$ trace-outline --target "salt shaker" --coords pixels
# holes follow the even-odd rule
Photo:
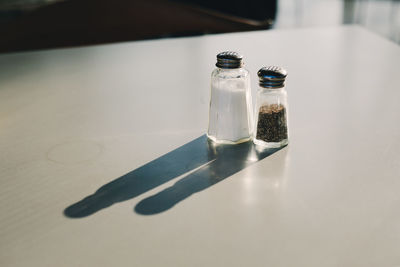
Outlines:
[[[211,79],[211,95],[209,113],[208,138],[217,143],[236,144],[250,140],[252,132],[252,112],[251,93],[249,72],[243,66],[243,59],[241,55],[235,52],[226,51],[218,54],[217,57],[216,69],[212,72]]]
[[[285,87],[285,80],[287,75],[287,71],[280,67],[270,66],[261,68],[258,72],[259,82],[259,86],[256,98],[256,107],[255,122],[256,128],[254,132],[253,141],[256,145],[260,145],[266,147],[276,148],[284,146],[288,144],[288,116],[287,93]]]

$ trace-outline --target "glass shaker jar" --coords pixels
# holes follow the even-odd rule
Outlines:
[[[276,148],[284,146],[288,144],[288,116],[287,93],[285,89],[285,80],[287,75],[287,71],[280,67],[271,66],[262,68],[257,72],[259,79],[259,88],[257,92],[255,123],[256,127],[254,132],[253,141],[256,145],[260,145],[265,147]]]
[[[235,52],[226,51],[218,54],[217,57],[216,69],[212,72],[211,79],[211,95],[209,111],[209,122],[207,135],[209,139],[217,143],[236,144],[250,140],[253,120],[252,115],[251,93],[249,72],[243,67],[242,56]]]

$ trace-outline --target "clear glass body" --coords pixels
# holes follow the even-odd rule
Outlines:
[[[253,118],[252,113],[251,92],[249,72],[243,68],[229,69],[217,68],[212,72],[211,79],[211,93],[209,113],[209,122],[207,136],[216,143],[235,144],[247,141],[251,139]]]
[[[287,93],[284,87],[275,89],[259,87],[256,98],[255,128],[253,132],[253,142],[257,145],[274,148],[282,147],[288,144],[288,138],[289,134],[288,129],[288,114]]]

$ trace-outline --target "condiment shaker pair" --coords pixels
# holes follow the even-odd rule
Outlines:
[[[249,141],[251,138],[256,145],[266,147],[275,148],[284,146],[288,144],[288,125],[287,102],[287,93],[285,89],[285,80],[287,73],[285,69],[275,66],[263,67],[258,71],[259,83],[256,100],[256,109],[255,116],[253,116],[253,107],[252,102],[249,72],[243,66],[243,57],[237,53],[228,51],[217,54],[216,69],[212,72],[211,79],[211,94],[209,114],[209,126],[207,134],[208,138],[217,143],[226,144],[236,144]]]

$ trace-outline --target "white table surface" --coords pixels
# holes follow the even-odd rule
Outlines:
[[[400,47],[359,27],[340,27],[227,34],[198,37],[132,42],[109,45],[0,55],[0,266],[353,266],[400,266]],[[289,146],[209,187],[186,198],[164,212],[150,215],[138,214],[134,209],[137,204],[184,179],[182,175],[137,196],[114,204],[82,218],[69,218],[62,213],[67,207],[93,194],[101,187],[204,134],[207,126],[210,73],[214,67],[216,54],[224,50],[233,50],[241,52],[251,73],[254,92],[256,88],[256,72],[262,65],[280,65],[288,69],[287,87],[290,109],[290,142]]]

